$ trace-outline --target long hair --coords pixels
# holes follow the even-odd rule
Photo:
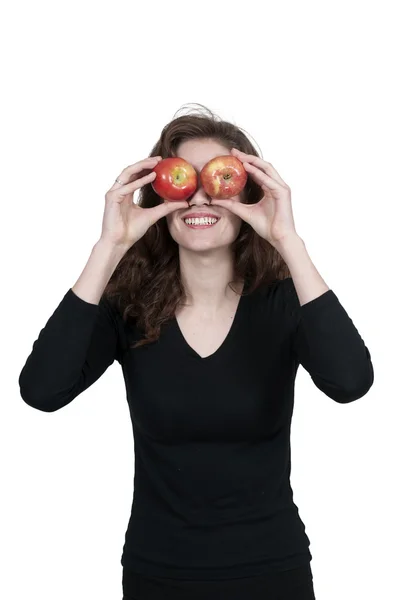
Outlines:
[[[162,325],[174,318],[177,307],[186,302],[186,294],[180,276],[178,243],[171,237],[165,218],[161,218],[149,228],[145,235],[126,252],[115,269],[104,291],[104,296],[109,300],[114,299],[125,322],[131,319],[143,334],[142,338],[130,347],[135,348],[158,340]],[[260,156],[244,130],[231,122],[222,120],[209,109],[200,104],[196,104],[200,109],[181,116],[175,116],[163,129],[159,138],[148,156],[172,157],[177,155],[178,147],[183,141],[195,139],[211,139],[220,143],[230,150],[234,147],[246,153]],[[232,285],[239,280],[245,280],[245,295],[253,292],[258,286],[289,277],[290,272],[286,263],[274,247],[255,232],[249,224],[242,220],[240,232],[231,247],[234,258],[234,281],[229,282],[230,288],[239,293]],[[137,203],[142,208],[154,207],[163,201],[149,183],[140,188]],[[263,191],[249,174],[243,193],[243,202],[249,204],[257,203],[263,195]]]

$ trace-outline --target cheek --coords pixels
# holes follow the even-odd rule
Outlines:
[[[224,214],[223,217],[224,222],[223,227],[224,231],[228,230],[229,234],[228,235],[232,232],[233,235],[237,235],[239,232],[241,228],[242,220],[241,218],[234,214],[229,212]]]
[[[242,224],[243,220],[239,217],[235,215],[234,216],[234,222],[233,227],[234,225],[234,230],[239,234]]]
[[[166,221],[169,231],[173,228],[173,215],[169,214],[170,215],[166,215]]]
[[[172,214],[166,216],[166,221],[169,232],[174,241],[178,242],[178,239],[180,235],[180,231],[182,231],[181,225],[178,220],[179,219],[174,219]]]

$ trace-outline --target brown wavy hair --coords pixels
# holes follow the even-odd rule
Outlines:
[[[162,325],[173,319],[178,306],[186,302],[186,295],[180,276],[178,243],[171,237],[165,216],[151,226],[143,237],[128,250],[119,262],[106,287],[103,295],[110,300],[115,300],[125,322],[131,319],[145,336],[130,347],[135,348],[158,340]],[[186,115],[175,116],[163,129],[159,138],[148,156],[161,156],[165,158],[177,155],[179,145],[185,140],[200,139],[212,139],[220,143],[230,150],[234,147],[246,153],[260,156],[244,130],[233,123],[223,120],[202,104],[195,104],[200,108],[191,110]],[[236,281],[245,281],[245,295],[252,293],[258,286],[291,276],[287,265],[275,248],[255,232],[249,224],[242,220],[240,232],[231,247],[234,258],[234,281],[229,282],[230,288],[239,293],[233,286]],[[140,188],[137,204],[144,208],[154,207],[162,201],[149,183]],[[264,193],[249,173],[242,202],[252,204],[258,202]]]

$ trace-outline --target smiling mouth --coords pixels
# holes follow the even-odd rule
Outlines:
[[[208,219],[210,220],[207,222],[202,222],[195,221],[193,218],[189,223],[184,220],[183,221],[186,226],[193,229],[205,229],[213,227],[219,222],[220,218],[216,218],[212,219]]]

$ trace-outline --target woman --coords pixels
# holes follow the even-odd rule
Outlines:
[[[38,337],[19,377],[22,399],[32,407],[49,412],[65,406],[95,382],[116,359],[122,367],[133,428],[135,451],[134,499],[122,554],[124,600],[233,599],[246,600],[314,600],[310,544],[290,488],[290,429],[294,398],[294,383],[299,363],[307,370],[318,389],[338,403],[348,403],[366,395],[374,380],[370,353],[342,305],[315,268],[294,225],[290,189],[273,166],[261,159],[242,129],[209,113],[184,115],[173,119],[163,130],[149,157],[124,169],[106,195],[102,232],[76,284],[69,289]],[[198,173],[211,158],[230,153],[241,161],[249,176],[241,194],[224,201],[209,197],[200,184],[187,202],[164,202],[151,186],[159,159],[178,155],[192,164]],[[191,213],[211,213],[219,220],[211,227],[193,230],[183,220]],[[133,203],[133,193],[140,189],[139,204]]]

